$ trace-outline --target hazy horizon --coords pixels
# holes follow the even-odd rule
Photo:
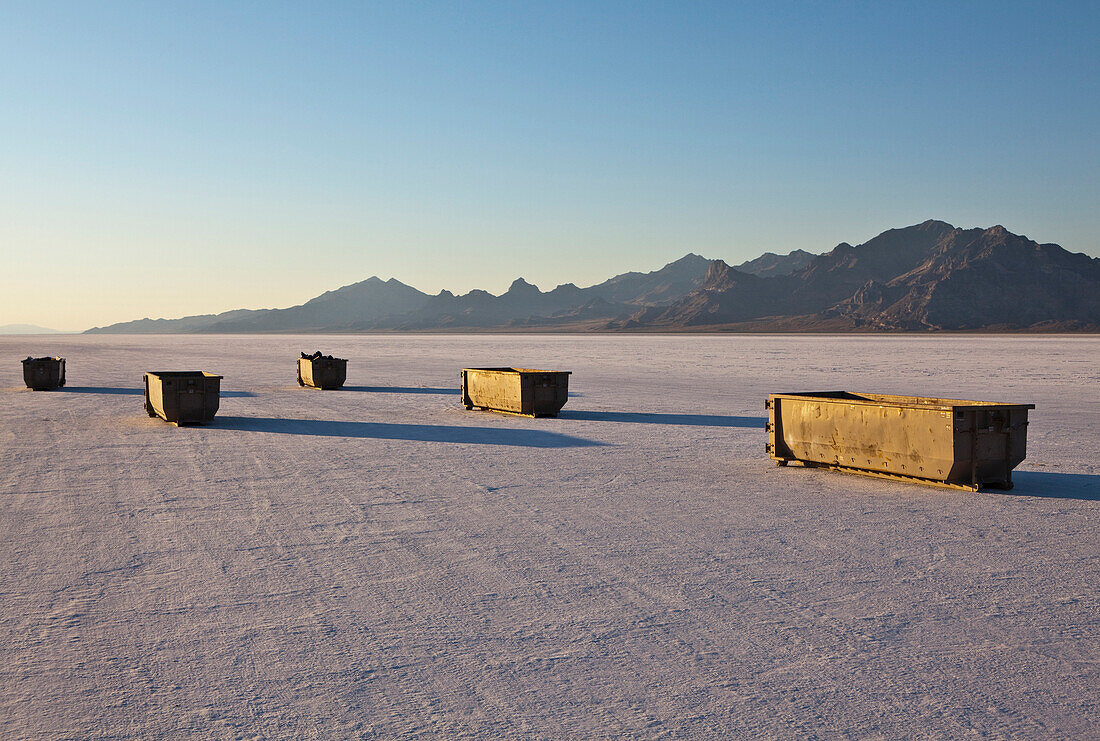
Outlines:
[[[546,290],[564,282],[590,286],[625,270],[650,271],[691,252],[737,264],[765,252],[826,251],[842,241],[858,244],[885,230],[937,218],[962,227],[1003,225],[1011,232],[1100,256],[1100,97],[1099,10],[1094,4],[979,3],[908,8],[862,3],[807,5],[562,4],[521,8],[484,3],[375,6],[267,7],[261,13],[242,3],[197,3],[178,8],[57,2],[19,8],[0,27],[0,58],[6,71],[0,117],[8,148],[1,162],[0,241],[9,257],[0,293],[0,325],[25,323],[70,331],[135,319],[290,306],[373,275],[396,278],[425,292],[503,291],[518,276]]]

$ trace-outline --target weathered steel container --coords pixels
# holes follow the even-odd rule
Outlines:
[[[1034,404],[1004,404],[961,400],[840,392],[771,394],[765,404],[769,411],[767,452],[780,465],[794,463],[976,491],[983,486],[1012,489],[1011,472],[1025,458],[1028,411]]]
[[[65,359],[58,357],[49,357],[33,358],[29,357],[22,361],[24,380],[28,388],[35,390],[50,390],[65,386]]]
[[[322,389],[338,389],[343,385],[346,379],[347,360],[328,356],[315,355],[311,356],[303,356],[298,361],[298,385]]]
[[[170,371],[166,372],[149,372],[144,374],[145,390],[145,408],[150,417],[158,416],[176,425],[203,424],[212,421],[219,407],[221,376],[199,371]]]
[[[462,370],[462,400],[466,409],[479,408],[534,417],[556,416],[568,399],[568,380],[570,372],[503,367],[495,368],[468,368]]]

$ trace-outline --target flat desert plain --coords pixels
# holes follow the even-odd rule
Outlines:
[[[0,338],[0,738],[367,738],[400,736],[513,738],[959,738],[1096,738],[1100,717],[1100,338],[1013,336],[69,336]],[[1026,459],[1010,492],[969,493],[772,464],[765,455],[764,400],[768,392],[836,389],[1033,403]],[[489,364],[572,370],[571,397],[559,419],[527,419],[461,408],[458,369]],[[176,428],[143,412],[142,371],[202,369],[224,375],[221,411],[209,427]],[[294,380],[297,353],[317,349],[350,359],[345,391],[306,390]],[[68,388],[53,393],[23,389],[20,358],[58,353],[68,358]]]

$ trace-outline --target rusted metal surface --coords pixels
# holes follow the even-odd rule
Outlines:
[[[1027,413],[1034,405],[842,392],[771,394],[766,404],[769,411],[767,452],[780,465],[791,463],[940,485],[974,491],[983,486],[1012,489],[1011,472],[1026,456]]]
[[[28,388],[35,390],[50,390],[65,386],[65,358],[51,357],[29,358],[22,360],[24,380]]]
[[[298,359],[298,385],[322,389],[339,389],[346,381],[347,360],[330,356],[315,355]]]
[[[568,399],[568,381],[570,372],[504,367],[494,368],[468,368],[462,370],[462,402],[467,409],[479,408],[533,417],[556,416]]]
[[[158,416],[167,421],[177,425],[204,424],[212,421],[219,407],[220,399],[220,382],[222,376],[199,371],[145,372],[145,408],[150,417]]]

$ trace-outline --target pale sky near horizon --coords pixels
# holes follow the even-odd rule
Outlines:
[[[2,2],[0,8],[0,236],[5,268],[0,279],[0,324],[29,323],[71,331],[131,319],[292,305],[372,275],[395,278],[425,291],[503,290],[519,275],[547,290],[562,282],[590,285],[621,271],[654,269],[689,252],[737,263],[768,251],[827,251],[841,241],[860,243],[884,230],[936,218],[964,227],[1003,225],[1012,232],[1096,256],[1100,248],[1100,6],[1089,2],[491,3]]]

